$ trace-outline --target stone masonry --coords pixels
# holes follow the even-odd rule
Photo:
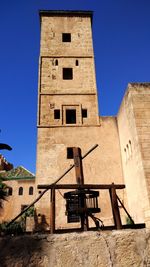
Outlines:
[[[99,145],[83,162],[83,166],[85,183],[98,184],[109,184],[113,182],[119,184],[125,184],[125,190],[118,190],[117,193],[136,223],[146,223],[146,227],[150,227],[150,83],[129,83],[117,116],[99,116],[97,97],[94,57],[92,38],[92,12],[88,11],[40,11],[41,32],[39,66],[38,111],[37,126],[38,130],[37,143],[37,155],[36,178],[31,180],[25,179],[13,180],[9,179],[6,183],[13,189],[13,193],[5,204],[5,211],[1,217],[1,221],[11,219],[21,211],[21,207],[29,204],[40,194],[42,190],[37,190],[37,185],[53,183],[65,170],[73,164],[73,160],[68,154],[69,149],[76,146],[82,148],[82,156],[95,144]],[[74,224],[67,224],[67,219],[65,215],[65,201],[62,195],[67,191],[59,190],[56,194],[56,228],[65,228],[78,226]],[[106,226],[114,224],[110,202],[109,193],[104,190],[100,191],[99,204],[101,211],[98,216],[101,218]],[[40,223],[44,217],[44,223],[49,230],[50,224],[50,196],[48,191],[39,202],[35,206]],[[61,183],[76,183],[75,175],[75,171],[73,170],[62,179]],[[125,223],[127,218],[125,214],[120,208],[123,223]],[[18,190],[21,185],[25,193],[19,197]],[[29,189],[31,185],[34,189],[34,194],[29,196]],[[89,224],[92,225],[91,219]]]
[[[92,12],[80,11],[40,11],[41,29],[41,41],[39,66],[38,123],[37,162],[36,181],[36,185],[53,183],[74,161],[67,156],[68,148],[76,146],[81,148],[83,154],[96,143],[100,146],[91,154],[87,157],[83,163],[85,183],[118,183],[126,185],[126,190],[117,192],[136,223],[141,223],[145,222],[147,227],[149,227],[150,221],[150,204],[149,200],[150,188],[149,190],[150,158],[150,87],[150,83],[137,83],[129,84],[117,117],[103,117],[98,115],[97,93],[92,38]],[[99,204],[101,208],[100,218],[103,220],[105,225],[113,224],[112,214],[108,192],[100,192],[100,200]],[[63,197],[63,190],[56,193],[56,228],[63,228],[67,227],[65,215],[65,203]],[[36,206],[39,216],[43,213],[49,226],[49,194],[47,193]],[[61,183],[76,183],[74,169],[62,179]],[[64,72],[67,69],[69,76],[65,77]],[[124,223],[126,220],[126,215],[122,213]],[[75,117],[71,118],[73,112]]]
[[[133,83],[129,84],[125,95],[123,100],[117,117],[119,133],[122,162],[123,171],[127,194],[130,213],[132,214],[137,222],[140,222],[142,217],[146,224],[149,228],[150,210],[150,186],[149,188],[150,180],[150,83]],[[137,205],[138,202],[138,208],[135,208]]]
[[[0,238],[0,267],[19,267],[23,266],[34,267],[71,267],[69,266],[76,267],[80,266],[85,267],[150,267],[150,231],[144,229],[142,230],[128,230],[105,232],[86,232],[78,234],[77,233],[58,235],[31,235],[19,237],[8,237]]]
[[[39,67],[39,84],[38,129],[37,160],[36,184],[48,184],[54,182],[64,171],[69,166],[73,163],[73,159],[67,159],[67,149],[76,146],[82,148],[82,155],[96,143],[100,146],[93,153],[86,158],[83,164],[85,180],[85,183],[123,183],[120,149],[119,144],[117,121],[115,117],[98,117],[97,91],[96,84],[91,24],[92,16],[92,12],[47,12],[42,11],[40,14],[41,22],[41,39]],[[56,196],[56,228],[62,228],[67,227],[65,213],[65,203],[62,197],[64,192],[61,189]],[[108,225],[113,223],[111,210],[108,192],[102,192],[100,201],[101,211],[101,217]],[[46,194],[36,206],[39,215],[44,214],[49,225],[49,194]],[[64,183],[76,183],[74,169],[60,182]],[[74,122],[68,121],[67,112],[75,110],[76,117]],[[71,69],[73,74],[71,78],[67,79],[63,76],[64,68]],[[63,41],[63,34],[68,34],[70,41]],[[59,111],[59,117],[55,119],[55,111]],[[120,191],[123,202],[124,200],[124,193]],[[85,115],[82,114],[85,110]]]

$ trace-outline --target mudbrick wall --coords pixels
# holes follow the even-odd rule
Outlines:
[[[129,83],[118,114],[117,118],[119,133],[122,161],[124,181],[126,188],[127,197],[129,212],[132,216],[135,222],[138,223],[145,222],[148,228],[150,224],[150,83]],[[138,202],[138,210],[135,208]],[[139,202],[139,199],[143,200]]]
[[[29,235],[17,237],[0,237],[0,266],[3,267],[58,267],[78,267],[80,266],[97,267],[150,267],[150,230],[141,229],[139,230],[128,230],[100,232],[90,232],[55,235]]]

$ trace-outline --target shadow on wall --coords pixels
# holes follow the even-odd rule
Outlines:
[[[35,209],[34,216],[34,222],[35,226],[33,227],[35,227],[34,231],[37,232],[46,232],[44,231],[49,230],[49,226],[46,220],[46,219],[45,215],[41,214],[37,214],[36,210]]]
[[[18,236],[19,237],[12,237],[8,236],[0,238],[0,266],[3,267],[9,267],[20,266],[25,267],[30,266],[34,267],[39,266],[46,266],[48,261],[48,259],[43,255],[42,254],[42,245],[45,238],[46,240],[46,236],[42,235],[40,236],[36,235],[28,236],[23,235],[22,237]]]
[[[45,267],[48,263],[48,258],[44,255],[43,250],[43,245],[47,239],[47,234],[41,234],[48,227],[49,227],[47,223],[44,215],[40,214],[37,215],[36,210],[34,210],[34,214],[31,216],[27,216],[21,217],[21,220],[13,223],[15,225],[11,225],[10,228],[5,227],[5,231],[1,231],[0,242],[0,267],[14,267],[18,266],[23,267],[28,267],[30,266],[35,267],[40,266]],[[27,218],[33,219],[33,225],[29,225],[32,229],[30,234],[25,235],[24,231],[26,227]],[[33,234],[35,232],[40,232],[40,234],[37,233]],[[31,211],[28,212],[31,213]]]

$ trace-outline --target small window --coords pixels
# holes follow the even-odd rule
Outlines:
[[[63,79],[66,80],[72,80],[73,78],[73,69],[71,68],[63,68]]]
[[[73,159],[73,147],[67,147],[67,159]]]
[[[60,110],[59,109],[55,109],[54,112],[54,119],[60,119]]]
[[[19,195],[23,195],[23,187],[19,187],[18,195],[19,193]]]
[[[13,192],[13,189],[10,187],[9,186],[8,192],[8,196],[11,196]]]
[[[80,61],[76,60],[76,66],[79,66],[79,62]]]
[[[58,66],[58,60],[56,58],[55,62],[55,66]]]
[[[33,186],[29,187],[29,195],[33,195],[33,187],[31,187]]]
[[[82,118],[87,118],[87,109],[82,109]]]
[[[71,42],[71,33],[62,33],[62,42]]]
[[[76,109],[69,109],[67,110],[66,108],[66,124],[75,124],[76,122]]]
[[[129,140],[129,144],[130,156],[132,153],[132,147],[131,140]]]
[[[21,205],[21,212],[27,208],[29,206],[27,205]]]

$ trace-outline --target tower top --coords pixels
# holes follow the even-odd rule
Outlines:
[[[75,16],[90,17],[92,22],[93,15],[93,11],[77,10],[40,10],[39,13],[40,17],[43,16]]]

